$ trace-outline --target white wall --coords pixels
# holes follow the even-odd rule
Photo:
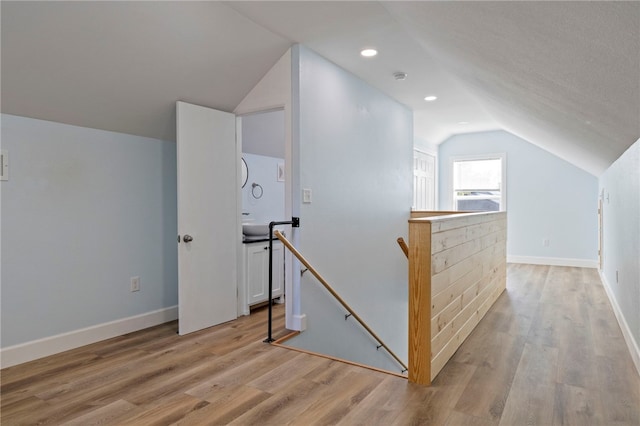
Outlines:
[[[294,174],[294,187],[312,189],[312,203],[298,203],[301,221],[299,249],[302,253],[388,344],[406,360],[407,348],[407,261],[396,242],[397,237],[407,235],[407,222],[412,201],[412,114],[409,109],[303,46],[295,46],[293,58],[294,99],[299,103],[294,113],[294,151],[299,150],[299,173]],[[369,363],[368,356],[388,359],[353,323],[353,318],[345,323],[343,310],[335,308],[335,304],[310,273],[305,273],[301,282],[302,310],[308,317],[308,329],[291,343],[308,349]],[[397,368],[396,363],[386,364],[382,362],[386,368]]]
[[[268,223],[272,221],[279,221],[290,220],[285,215],[285,194],[284,190],[285,182],[277,180],[277,170],[278,164],[284,165],[284,159],[246,153],[242,154],[247,164],[248,172],[248,179],[246,184],[242,191],[242,212],[250,215],[243,215],[243,219],[251,219],[257,223]],[[253,188],[252,183],[258,183],[260,187]]]
[[[638,369],[640,372],[640,352],[638,348],[640,341],[640,140],[638,140],[602,174],[599,184],[603,195],[603,267],[601,273],[609,294],[614,297],[612,301]]]
[[[431,154],[432,155],[437,156],[438,152],[438,145],[434,144],[433,144],[422,138],[415,137],[414,140],[414,149]]]
[[[450,158],[454,156],[507,153],[507,190],[506,207],[508,214],[508,232],[507,251],[508,261],[576,266],[597,267],[597,209],[598,185],[596,177],[506,131],[487,132],[456,135],[443,142],[439,148],[439,210],[452,209],[452,199]],[[549,246],[543,246],[543,239],[549,239]]]
[[[268,111],[261,113],[256,113],[242,116],[242,152],[271,157],[280,158],[284,159],[285,155],[285,112],[283,108],[275,111]]]
[[[2,114],[1,119],[2,148],[10,151],[11,180],[1,183],[2,198],[1,345],[3,350],[8,347],[174,306],[177,302],[176,201],[176,162],[175,143],[153,139]],[[139,275],[141,291],[130,293],[130,279]]]

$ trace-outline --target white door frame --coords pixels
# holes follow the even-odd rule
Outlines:
[[[285,138],[284,142],[285,154],[285,194],[284,217],[272,219],[286,221],[291,220],[293,215],[292,211],[293,199],[292,193],[293,181],[293,166],[292,164],[293,158],[291,146],[291,126],[290,111],[286,104],[269,106],[262,109],[257,109],[242,113],[237,113],[237,127],[239,156],[242,157],[242,118],[246,116],[280,110],[285,111]],[[295,315],[295,311],[293,306],[294,300],[293,276],[294,272],[293,265],[293,256],[289,250],[285,250],[285,312],[286,328],[293,330],[298,330],[293,319]],[[285,231],[287,238],[293,242],[293,228],[287,224]],[[240,211],[242,211],[242,201],[240,198]],[[242,255],[242,247],[240,247],[240,255]]]

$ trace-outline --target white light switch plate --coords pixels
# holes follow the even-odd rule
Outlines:
[[[311,203],[312,199],[312,193],[311,189],[303,189],[303,203]]]
[[[0,150],[0,180],[4,181],[8,181],[9,179],[9,165],[8,150]]]

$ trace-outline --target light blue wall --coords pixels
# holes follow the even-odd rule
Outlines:
[[[1,346],[6,347],[175,305],[177,301],[176,158],[176,143],[8,115],[1,115],[2,148],[9,151],[11,172],[9,181],[0,183],[2,199]],[[131,276],[140,276],[141,291],[130,293]]]
[[[298,152],[300,161],[299,174],[294,175],[294,188],[312,189],[312,204],[299,204],[301,223],[299,234],[301,252],[388,344],[406,360],[407,348],[407,261],[396,242],[397,237],[406,236],[412,197],[412,114],[410,110],[352,75],[304,47],[298,46],[294,51],[294,93],[299,94],[298,122],[294,124],[294,152]],[[302,311],[308,317],[308,329],[292,343],[318,352],[329,353],[363,362],[363,357],[389,358],[375,350],[375,345],[349,321],[345,322],[342,309],[337,309],[325,291],[318,290],[319,283],[306,272],[301,283]],[[357,341],[367,342],[358,346]]]
[[[602,274],[616,301],[635,340],[636,349],[640,343],[640,139],[617,160],[605,172],[600,178],[600,187],[603,194],[603,267]],[[616,271],[618,271],[618,278],[616,281]]]
[[[284,164],[284,159],[251,154],[243,153],[243,157],[247,163],[248,173],[248,180],[245,186],[242,190],[242,212],[250,214],[242,216],[245,219],[251,219],[257,223],[268,223],[272,221],[277,221],[290,220],[284,216],[285,203],[284,182],[277,180],[277,170],[278,164]],[[253,182],[259,184],[262,189],[252,187]]]
[[[596,177],[514,135],[504,131],[493,131],[452,136],[439,146],[439,210],[452,209],[451,171],[450,158],[456,156],[507,153],[507,192],[508,234],[507,255],[537,258],[576,261],[595,266],[597,258],[597,212],[598,182]],[[545,247],[542,241],[549,238],[549,246]]]

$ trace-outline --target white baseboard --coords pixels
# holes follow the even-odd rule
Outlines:
[[[306,314],[302,314],[300,315],[293,315],[293,330],[299,331],[303,331],[306,330],[307,326],[307,319]]]
[[[640,349],[636,341],[616,300],[608,282],[602,271],[599,271],[602,283],[608,297],[621,330],[635,366],[640,375]]]
[[[8,347],[0,350],[0,369],[16,365],[90,344],[174,320],[178,318],[178,306],[173,306],[158,310],[89,327]]]
[[[598,260],[584,259],[558,258],[552,258],[528,256],[521,256],[507,255],[507,263],[516,263],[540,265],[561,266],[575,267],[594,268],[598,267]]]

